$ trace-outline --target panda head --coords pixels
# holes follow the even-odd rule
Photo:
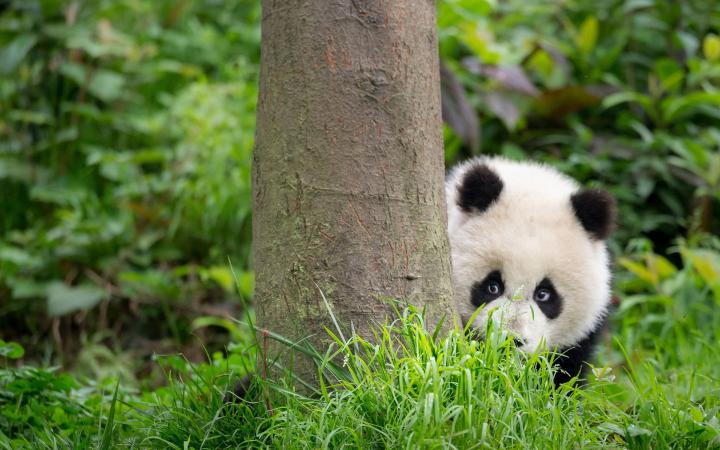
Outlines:
[[[498,158],[477,158],[464,163],[451,172],[446,183],[449,227],[454,281],[454,307],[464,323],[482,334],[491,319],[514,334],[521,350],[532,351],[542,346],[562,349],[573,348],[596,333],[606,315],[610,299],[610,273],[606,242],[615,222],[615,202],[604,190],[582,189],[571,179],[548,167],[539,164],[514,162]]]

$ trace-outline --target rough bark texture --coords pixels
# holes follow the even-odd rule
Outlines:
[[[401,299],[428,308],[431,323],[444,314],[450,323],[451,271],[447,238],[439,72],[434,0],[263,0],[261,73],[253,172],[254,194],[253,246],[256,276],[257,325],[295,340],[307,337],[320,348],[328,341],[323,326],[333,327],[320,293],[322,289],[339,321],[349,329],[350,322],[359,335],[367,338],[370,325],[394,318],[387,298]],[[295,360],[295,370],[306,376],[316,373],[308,361]],[[270,357],[281,349],[271,346]]]

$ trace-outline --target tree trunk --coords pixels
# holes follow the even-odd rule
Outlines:
[[[261,69],[253,175],[253,245],[256,285],[257,325],[296,341],[308,337],[316,347],[324,348],[328,341],[324,326],[333,327],[320,292],[325,295],[340,323],[367,339],[370,325],[394,318],[388,298],[404,300],[427,309],[430,324],[444,316],[450,324],[451,270],[447,237],[438,51],[435,28],[435,2],[430,0],[263,0]],[[313,379],[316,370],[309,360],[295,359],[294,372]],[[287,348],[271,347],[270,356],[291,354]],[[279,359],[288,365],[287,355]]]

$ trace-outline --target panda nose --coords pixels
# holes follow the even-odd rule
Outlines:
[[[521,338],[515,337],[513,340],[514,343],[516,347],[521,347],[525,344],[525,340]]]

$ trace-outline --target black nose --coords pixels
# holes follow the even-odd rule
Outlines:
[[[524,345],[525,343],[524,339],[518,338],[517,337],[513,339],[514,343],[516,347],[520,347]]]

